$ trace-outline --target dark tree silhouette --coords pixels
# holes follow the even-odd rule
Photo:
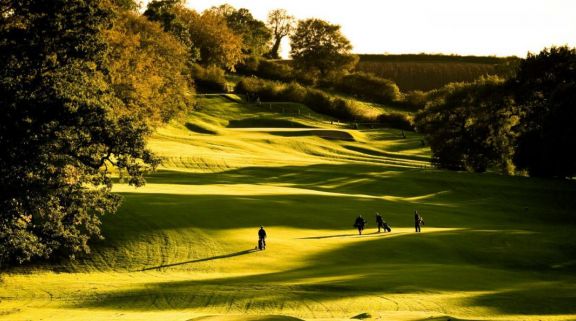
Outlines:
[[[564,46],[545,49],[537,54],[529,54],[527,58],[521,62],[517,75],[509,81],[515,93],[515,97],[524,115],[522,124],[519,129],[520,133],[515,161],[519,168],[528,170],[530,176],[567,177],[574,177],[576,173],[576,158],[567,156],[570,151],[576,149],[576,49]]]
[[[318,19],[308,19],[299,21],[295,31],[291,36],[291,54],[296,68],[312,71],[317,70],[324,76],[333,71],[352,70],[358,61],[358,57],[350,53],[352,47],[349,41],[340,31],[340,26],[331,24],[325,21]]]
[[[495,78],[484,78],[472,83],[455,84],[446,89],[446,96],[431,103],[423,110],[417,114],[415,120],[418,131],[424,133],[433,153],[432,161],[435,165],[441,168],[457,170],[468,170],[476,172],[485,172],[489,167],[496,168],[505,173],[513,173],[512,158],[514,151],[514,141],[515,135],[513,129],[517,124],[519,120],[518,110],[514,105],[507,89],[502,80]]]
[[[112,184],[107,171],[112,165],[128,174],[130,184],[143,185],[143,171],[157,162],[145,147],[144,135],[149,131],[146,126],[127,117],[116,117],[112,111],[122,102],[109,91],[104,75],[104,55],[106,46],[99,31],[111,27],[111,13],[94,0],[57,0],[43,1],[22,0],[18,1],[0,1],[0,111],[2,118],[0,125],[0,231],[0,264],[22,262],[41,257],[45,258],[89,252],[88,242],[91,238],[100,237],[100,215],[116,211],[121,199],[109,192]]]

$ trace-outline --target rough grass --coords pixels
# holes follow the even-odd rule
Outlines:
[[[114,188],[126,198],[118,214],[104,217],[103,231],[107,239],[94,244],[92,257],[50,266],[17,269],[3,274],[0,289],[0,320],[287,320],[349,320],[356,316],[369,316],[371,320],[573,320],[576,316],[576,240],[574,215],[576,188],[574,182],[440,171],[428,168],[429,151],[420,145],[418,135],[410,132],[404,140],[396,130],[352,131],[321,120],[297,120],[314,127],[350,133],[356,141],[333,141],[310,135],[275,135],[279,128],[226,128],[230,121],[255,117],[262,112],[258,107],[217,96],[200,99],[203,110],[193,113],[184,121],[217,131],[218,135],[202,135],[177,122],[158,131],[150,140],[150,147],[164,158],[163,169],[149,177],[147,186],[137,189],[119,183]],[[269,235],[267,251],[255,251],[258,225],[265,225]],[[392,227],[392,233],[376,233],[374,215],[377,210]],[[417,208],[427,221],[422,233],[413,233],[413,210]],[[358,213],[368,218],[368,228],[361,237],[351,226]],[[314,131],[307,128],[293,130]]]
[[[518,63],[518,58],[514,57],[501,58],[497,57],[433,55],[361,55],[357,70],[374,74],[380,77],[393,80],[403,91],[418,90],[426,91],[439,88],[451,82],[472,81],[482,76],[491,75],[505,76],[513,72],[514,65]]]

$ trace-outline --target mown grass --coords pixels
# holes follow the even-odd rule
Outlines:
[[[114,189],[126,197],[118,214],[105,217],[103,229],[106,240],[94,243],[93,256],[57,265],[17,269],[3,275],[0,291],[0,320],[287,320],[346,320],[364,314],[379,320],[570,320],[576,317],[576,242],[574,214],[576,189],[575,182],[440,171],[428,168],[429,151],[419,143],[420,136],[410,132],[405,140],[397,130],[347,130],[324,120],[303,118],[287,124],[282,114],[217,96],[199,99],[202,109],[158,131],[150,140],[150,147],[164,158],[163,169],[149,177],[147,186],[137,189],[118,183]],[[262,117],[279,120],[272,127],[230,128],[230,123]],[[269,234],[267,251],[255,251],[257,226],[264,225]],[[379,211],[392,226],[392,233],[375,233],[374,212]],[[313,134],[316,129],[346,133],[355,140],[328,140]],[[368,217],[368,228],[361,237],[351,226],[358,213]],[[423,233],[413,233],[413,209],[425,216]],[[313,128],[292,127],[297,122]]]

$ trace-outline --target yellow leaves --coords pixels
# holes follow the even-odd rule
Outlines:
[[[65,184],[70,185],[74,185],[79,183],[82,177],[83,172],[82,174],[76,167],[69,164],[66,164],[62,170],[63,174],[63,180]]]
[[[169,34],[164,32],[160,25],[134,13],[125,12],[120,15],[115,24],[113,29],[106,33],[106,37],[110,48],[109,55],[109,79],[118,97],[124,102],[123,106],[114,112],[118,115],[134,115],[141,119],[146,119],[150,124],[159,123],[183,110],[187,104],[191,104],[189,93],[194,90],[188,86],[189,82],[184,75],[186,70],[187,50],[179,41]]]

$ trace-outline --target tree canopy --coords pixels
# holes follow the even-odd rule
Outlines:
[[[416,118],[417,128],[425,134],[432,150],[434,162],[440,167],[455,169],[467,169],[475,171],[484,171],[490,168],[497,168],[508,173],[514,173],[515,169],[525,171],[531,176],[568,178],[576,176],[576,161],[571,157],[567,157],[567,151],[576,148],[576,130],[574,124],[576,117],[576,49],[565,47],[553,47],[536,54],[529,54],[527,58],[521,61],[517,74],[505,82],[488,78],[468,84],[457,84],[445,87],[435,102],[430,103]]]
[[[462,83],[454,84],[446,88],[445,96],[429,104],[425,109],[418,113],[415,120],[418,130],[425,134],[433,154],[433,162],[437,167],[458,170],[468,170],[478,172],[483,172],[490,168],[496,168],[505,173],[513,173],[514,168],[512,162],[515,133],[513,129],[518,124],[519,115],[504,85],[504,80],[493,77],[479,79],[472,83]]]
[[[133,12],[119,12],[114,22],[114,27],[105,32],[105,38],[108,45],[107,58],[108,70],[107,77],[113,91],[124,103],[119,108],[115,110],[115,114],[123,116],[131,115],[152,125],[156,125],[164,122],[181,112],[192,108],[194,91],[187,66],[189,57],[187,48],[172,35],[163,31],[161,26]]]
[[[183,6],[180,1],[174,0],[162,0],[151,2],[144,14],[151,20],[160,22],[165,30],[175,35],[182,43],[190,48],[191,58],[192,62],[196,61],[206,66],[215,65],[229,70],[233,70],[237,64],[243,61],[244,55],[242,51],[243,45],[243,41],[241,36],[234,33],[228,26],[226,19],[220,13],[213,10],[207,10],[200,14]]]
[[[0,1],[0,112],[3,118],[0,124],[0,141],[3,151],[0,155],[0,263],[22,262],[37,258],[48,258],[57,255],[72,255],[89,252],[88,239],[100,237],[100,216],[114,212],[120,204],[120,198],[110,193],[111,181],[108,174],[112,166],[127,173],[131,184],[140,185],[144,183],[143,172],[157,162],[146,148],[144,138],[149,128],[128,116],[116,116],[113,111],[123,104],[109,88],[105,78],[105,44],[101,31],[111,27],[111,12],[98,1],[74,0],[28,1]]]
[[[291,42],[291,54],[295,65],[298,69],[317,70],[324,76],[330,72],[336,70],[340,71],[351,70],[357,63],[358,57],[351,53],[352,46],[348,40],[340,31],[340,26],[331,24],[325,21],[318,19],[307,19],[299,21],[295,32],[290,36]]]
[[[519,129],[520,134],[515,161],[520,169],[525,169],[533,176],[570,177],[576,176],[576,159],[567,156],[567,152],[576,148],[576,86],[576,49],[564,46],[545,49],[537,54],[529,54],[527,58],[521,62],[516,76],[510,79],[510,86],[514,93],[515,99],[523,114],[523,121]]]
[[[222,6],[210,8],[212,11],[225,18],[228,26],[234,33],[242,37],[243,44],[242,49],[245,54],[250,55],[261,56],[269,51],[269,45],[272,35],[271,31],[267,27],[265,23],[259,20],[255,19],[249,10],[245,8],[241,8],[237,10],[233,7],[229,5],[220,5]]]

